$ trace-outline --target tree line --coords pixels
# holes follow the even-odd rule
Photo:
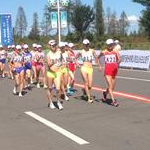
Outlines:
[[[104,40],[109,37],[119,39],[123,41],[128,37],[141,36],[146,35],[150,37],[150,19],[148,19],[150,10],[150,0],[133,0],[134,2],[138,2],[145,6],[146,9],[142,12],[142,16],[139,23],[139,31],[133,31],[129,33],[129,29],[130,25],[128,18],[125,12],[123,10],[118,18],[114,9],[113,12],[109,6],[105,12],[103,8],[102,0],[95,0],[93,6],[94,7],[84,4],[82,4],[80,0],[70,0],[68,7],[66,8],[67,14],[67,29],[65,29],[65,34],[62,34],[62,39],[72,42],[77,43],[83,40],[83,38],[87,38],[94,43]],[[32,41],[41,41],[45,43],[50,37],[57,39],[57,29],[55,33],[51,26],[51,19],[50,12],[52,11],[49,5],[45,4],[43,13],[43,17],[41,23],[39,22],[38,13],[34,11],[33,17],[32,26],[29,32],[27,31],[28,27],[28,24],[25,12],[22,6],[19,6],[14,29],[14,38],[16,42],[21,42],[26,39]],[[100,47],[101,43],[96,46]]]

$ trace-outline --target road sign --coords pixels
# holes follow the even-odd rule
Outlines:
[[[0,43],[5,46],[12,45],[13,41],[13,36],[12,25],[11,14],[0,14]]]

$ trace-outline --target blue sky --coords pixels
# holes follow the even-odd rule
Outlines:
[[[14,25],[16,19],[18,7],[21,6],[23,7],[27,18],[28,24],[30,27],[32,24],[32,20],[34,11],[35,12],[37,12],[39,17],[39,21],[43,20],[42,19],[42,17],[44,6],[47,2],[47,0],[0,0],[1,7],[0,8],[0,13],[10,13],[12,14],[13,24]],[[113,12],[115,10],[118,16],[119,16],[122,11],[125,11],[127,15],[128,16],[129,16],[131,20],[135,20],[137,19],[135,18],[140,16],[140,13],[143,8],[140,4],[134,3],[133,4],[132,0],[103,0],[103,7],[105,12],[106,10],[107,9],[105,8],[110,7]],[[80,1],[84,4],[90,5],[92,6],[94,2],[94,0],[82,0]]]

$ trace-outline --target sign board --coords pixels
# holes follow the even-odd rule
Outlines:
[[[61,28],[67,28],[67,12],[65,11],[61,11],[60,15],[61,23]]]
[[[147,69],[149,68],[150,58],[150,51],[133,50],[123,50],[121,51],[120,52],[121,60],[120,67],[129,67],[134,68]]]
[[[0,42],[3,46],[12,45],[13,41],[13,36],[12,25],[11,14],[0,14]]]
[[[57,18],[58,18],[57,13],[58,12],[54,11],[52,12],[51,13],[51,24],[52,28],[57,28],[57,21],[58,23]]]

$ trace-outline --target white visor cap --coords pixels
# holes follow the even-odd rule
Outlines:
[[[106,45],[109,45],[114,44],[114,40],[112,39],[107,39],[106,41]]]
[[[90,43],[88,39],[84,39],[83,41],[83,45],[84,44],[86,45]]]
[[[69,43],[68,45],[70,48],[74,47],[74,44],[73,43]]]

